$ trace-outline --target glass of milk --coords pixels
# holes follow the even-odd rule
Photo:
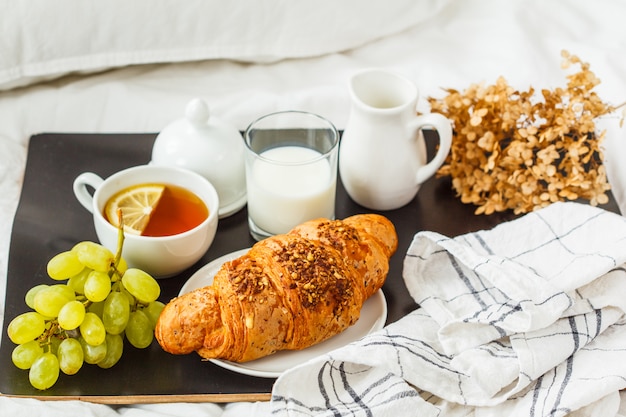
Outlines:
[[[248,220],[251,234],[257,241],[273,235],[285,233],[300,223],[320,217],[334,219],[339,139],[338,131],[331,122],[316,114],[298,111],[283,111],[264,116],[251,123],[244,135],[246,148],[245,157]]]

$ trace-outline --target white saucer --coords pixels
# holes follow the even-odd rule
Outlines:
[[[225,206],[220,207],[218,211],[218,218],[221,219],[228,217],[234,214],[240,210],[246,205],[247,201],[247,194],[244,194],[241,198]]]
[[[381,289],[364,303],[359,320],[352,326],[341,333],[321,343],[299,351],[281,351],[269,356],[249,362],[239,363],[222,360],[209,360],[217,365],[238,373],[259,377],[276,378],[284,371],[315,357],[344,346],[384,327],[387,315],[387,306],[385,297]],[[215,275],[223,263],[241,256],[250,249],[243,249],[220,257],[205,265],[189,278],[180,291],[180,295],[211,284]]]

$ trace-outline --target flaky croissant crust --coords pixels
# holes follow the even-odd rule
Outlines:
[[[364,214],[341,220],[316,219],[300,225],[287,234],[275,236],[256,243],[246,255],[224,264],[215,276],[212,285],[198,289],[174,299],[166,305],[158,321],[155,331],[156,338],[165,351],[175,354],[186,354],[195,351],[205,359],[219,358],[237,362],[243,362],[260,358],[281,350],[305,348],[334,336],[353,324],[358,320],[363,303],[382,286],[387,275],[389,260],[397,248],[397,236],[392,223],[382,215]]]

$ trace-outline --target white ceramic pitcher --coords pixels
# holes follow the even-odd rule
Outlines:
[[[348,195],[357,203],[367,208],[377,210],[391,210],[404,206],[415,197],[421,184],[435,173],[443,163],[450,150],[452,135],[452,124],[444,115],[434,113],[417,115],[416,108],[418,97],[418,89],[411,81],[395,73],[382,69],[368,69],[354,74],[349,83],[352,104],[350,115],[340,143],[339,171]],[[439,136],[439,148],[433,159],[427,163],[426,149],[421,128],[431,128],[437,131]]]

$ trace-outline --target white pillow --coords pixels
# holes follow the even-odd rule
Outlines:
[[[373,40],[405,30],[427,19],[442,8],[446,1],[430,0],[215,0],[36,0],[22,1],[0,0],[2,11],[0,15],[0,90],[28,84],[43,79],[56,77],[73,72],[91,71],[136,64],[174,62],[213,59],[228,59],[252,62],[270,62],[287,58],[309,57],[351,49]]]

